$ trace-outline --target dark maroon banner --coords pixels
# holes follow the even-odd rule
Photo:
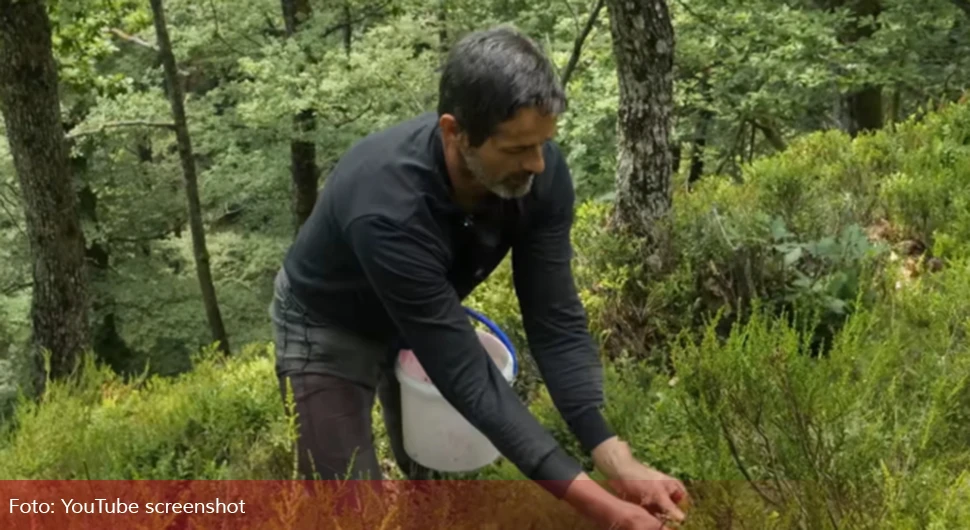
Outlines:
[[[146,481],[0,481],[0,528],[26,528],[40,530],[105,529],[274,529],[285,530],[316,529],[365,530],[426,528],[430,530],[467,528],[482,529],[593,529],[593,525],[570,507],[531,481]]]

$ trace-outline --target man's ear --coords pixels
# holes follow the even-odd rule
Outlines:
[[[443,137],[448,144],[460,143],[461,138],[461,130],[456,118],[452,115],[447,113],[441,115],[439,119],[439,126],[442,132]]]

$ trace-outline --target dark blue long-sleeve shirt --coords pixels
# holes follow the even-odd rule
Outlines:
[[[460,303],[512,251],[514,283],[530,348],[554,402],[587,452],[613,434],[602,415],[602,369],[572,277],[570,232],[574,211],[574,189],[564,157],[552,141],[544,146],[545,171],[536,177],[532,192],[518,200],[495,199],[478,214],[468,215],[452,199],[436,115],[429,113],[366,137],[351,148],[327,178],[316,205],[283,263],[297,298],[322,321],[381,340],[402,340],[411,348],[442,395],[528,477],[546,484],[556,496],[581,469],[531,414],[488,357]]]

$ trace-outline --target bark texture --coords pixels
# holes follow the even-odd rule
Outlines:
[[[61,121],[57,71],[51,44],[51,29],[44,3],[40,0],[0,0],[0,100],[6,132],[21,192],[32,259],[33,293],[31,310],[33,343],[35,347],[49,349],[51,353],[50,375],[52,379],[62,377],[74,369],[76,360],[90,347],[89,312],[89,294],[85,272],[85,243],[80,221],[79,205],[73,183],[63,125]],[[36,381],[38,391],[42,391],[44,379],[42,372]]]
[[[213,340],[218,341],[220,350],[227,354],[231,351],[218,303],[210,266],[201,211],[201,203],[198,190],[196,166],[184,108],[184,91],[178,78],[177,69],[166,24],[162,0],[150,0],[158,43],[159,53],[162,62],[172,110],[179,154],[183,171],[195,262],[204,305]]]
[[[619,86],[618,139],[615,220],[621,230],[628,230],[652,243],[656,220],[666,215],[671,206],[671,178],[673,159],[670,143],[673,102],[673,81],[674,33],[666,0],[607,0]]]

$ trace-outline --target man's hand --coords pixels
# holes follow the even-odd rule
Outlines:
[[[665,528],[663,522],[649,513],[644,507],[618,498],[606,490],[584,473],[580,473],[567,490],[563,500],[575,508],[579,512],[605,530],[661,530]]]
[[[597,468],[607,477],[609,486],[623,499],[643,506],[657,517],[683,523],[685,515],[678,505],[688,500],[686,489],[681,482],[647,466],[636,460],[625,443],[614,437],[600,444],[593,452],[593,459]]]

